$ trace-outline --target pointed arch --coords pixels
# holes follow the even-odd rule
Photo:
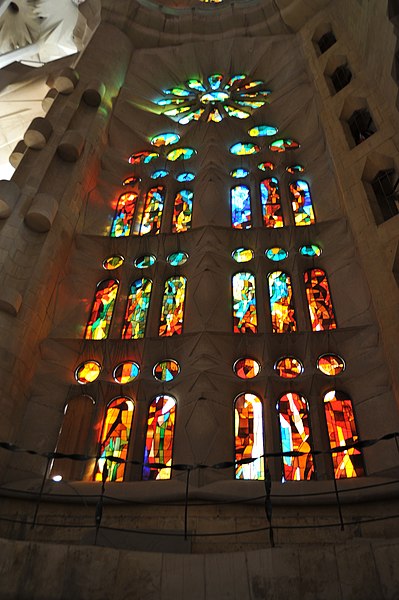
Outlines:
[[[161,313],[159,332],[159,336],[169,336],[181,334],[183,329],[184,310],[186,286],[187,279],[182,276],[175,276],[166,280],[164,290]]]
[[[351,398],[346,393],[333,390],[324,395],[324,406],[329,438],[330,447],[333,448],[348,444],[355,443],[359,440],[355,420]],[[363,457],[360,451],[354,448],[350,448],[341,452],[333,452],[332,459],[334,470],[334,477],[337,479],[358,477],[364,475]]]
[[[98,340],[107,339],[112,318],[119,285],[119,281],[115,279],[102,280],[97,285],[90,316],[85,331],[85,339],[93,339]]]
[[[234,403],[235,425],[235,462],[245,459],[254,459],[247,464],[236,464],[235,473],[235,479],[260,480],[264,480],[264,462],[263,413],[262,400],[257,396],[250,393],[243,393],[236,398]]]
[[[275,271],[268,274],[269,298],[272,322],[273,333],[280,333],[293,332],[297,330],[297,326],[293,300],[293,294],[291,282],[291,277],[286,273],[282,271]]]
[[[122,339],[139,339],[144,337],[145,333],[152,288],[152,280],[145,278],[140,278],[133,282],[130,289],[130,293],[128,297],[124,323],[122,330]]]
[[[232,227],[238,229],[248,229],[252,227],[251,200],[249,187],[244,185],[239,185],[232,187],[230,193],[231,217]]]
[[[176,401],[173,396],[164,394],[156,397],[151,403],[149,408],[144,455],[144,463],[142,475],[142,480],[149,480],[170,479],[173,453],[174,432],[176,411]],[[164,467],[157,466],[160,462]]]
[[[145,235],[150,233],[159,234],[160,230],[163,211],[165,198],[165,190],[164,186],[156,186],[148,190],[145,201],[140,228],[140,235]]]
[[[119,397],[112,400],[107,406],[103,422],[99,446],[99,458],[95,466],[94,481],[102,481],[105,466],[108,470],[106,481],[114,481],[118,482],[123,481],[126,467],[124,462],[115,462],[110,459],[115,458],[125,460],[127,459],[131,430],[132,421],[134,412],[134,401],[127,397]]]
[[[318,268],[307,270],[304,275],[305,286],[311,322],[313,331],[320,331],[336,329],[336,324],[332,301],[327,276],[325,271]]]
[[[296,180],[290,184],[289,188],[291,197],[291,203],[295,224],[297,226],[305,226],[315,224],[315,218],[312,200],[309,186],[307,182],[303,180]]]
[[[232,279],[233,311],[233,333],[257,333],[256,291],[255,286],[255,278],[253,274],[249,272],[239,272],[234,275]]]
[[[297,451],[306,453],[300,456],[283,456],[283,481],[290,481],[309,480],[314,478],[315,474],[313,457],[311,453],[311,442],[310,421],[308,408],[308,404],[305,398],[296,393],[289,393],[282,395],[276,407],[278,412],[280,429],[281,445],[282,452],[290,452]]]
[[[279,185],[278,181],[274,176],[263,180],[260,184],[260,190],[262,211],[263,225],[268,228],[280,228],[284,226]]]
[[[191,228],[193,201],[194,195],[192,191],[188,190],[181,190],[175,195],[172,223],[172,233],[181,233],[186,231]]]

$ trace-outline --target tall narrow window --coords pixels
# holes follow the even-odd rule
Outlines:
[[[367,139],[376,132],[376,128],[369,111],[365,108],[354,111],[348,120],[348,124],[354,141],[356,145],[358,145]]]
[[[235,412],[235,461],[239,461],[243,459],[254,459],[247,464],[236,464],[235,473],[235,479],[259,480],[264,479],[264,459],[263,424],[262,403],[259,397],[250,393],[244,393],[237,397],[234,404]]]
[[[327,393],[324,397],[324,405],[330,444],[331,449],[332,448],[358,442],[358,438],[351,400],[347,394],[333,390]],[[336,479],[357,477],[364,475],[364,471],[362,455],[360,451],[354,448],[350,448],[341,452],[333,452],[332,458],[334,469],[334,475]]]
[[[273,333],[280,333],[293,332],[297,330],[293,300],[293,295],[290,275],[282,271],[276,271],[268,274],[269,292],[270,306],[272,321]]]
[[[307,401],[297,393],[287,393],[281,397],[277,405],[279,415],[282,452],[292,452],[296,451],[306,453],[299,456],[283,456],[283,481],[289,481],[310,480],[315,476],[313,458],[311,454],[310,433],[310,427]]]
[[[107,338],[108,336],[110,326],[119,285],[118,280],[112,279],[108,279],[98,283],[92,308],[90,317],[88,321],[85,333],[85,339],[93,339],[98,340]]]
[[[133,192],[128,192],[121,195],[118,202],[112,224],[110,236],[113,237],[125,237],[130,235],[138,194]]]
[[[150,279],[142,278],[133,282],[131,286],[126,309],[125,319],[122,331],[122,339],[139,339],[144,337],[150,301],[152,285],[152,281]]]
[[[234,274],[232,282],[233,296],[233,329],[234,333],[257,333],[256,293],[255,288],[255,276],[248,272],[242,272]]]
[[[305,226],[314,224],[315,220],[312,200],[308,183],[302,180],[298,180],[291,183],[289,187],[291,196],[291,203],[296,227],[297,226]]]
[[[336,39],[334,33],[330,30],[329,30],[319,39],[317,43],[319,47],[321,54],[325,53],[330,47],[336,43]]]
[[[279,228],[284,226],[282,212],[280,195],[278,181],[276,178],[272,177],[264,180],[260,183],[260,188],[262,209],[263,223],[265,227],[272,228]]]
[[[308,303],[311,321],[313,331],[321,331],[335,329],[336,325],[334,313],[328,281],[325,272],[321,269],[311,269],[305,272],[304,277],[306,292]]]
[[[182,333],[183,325],[184,310],[186,283],[186,278],[182,276],[175,276],[166,280],[165,285],[162,306],[159,333],[160,336],[170,336]]]
[[[250,191],[248,187],[243,185],[239,185],[231,188],[231,215],[233,228],[240,229],[248,229],[252,227],[251,204],[250,195]]]
[[[107,408],[103,424],[100,441],[99,458],[95,470],[94,477],[95,481],[102,481],[104,469],[105,465],[108,471],[106,481],[123,481],[125,470],[125,463],[115,462],[110,459],[116,458],[126,460],[127,458],[131,427],[134,410],[134,403],[130,398],[120,397],[111,401]]]
[[[191,228],[193,200],[193,192],[189,190],[180,190],[176,195],[174,202],[174,208],[172,224],[172,233],[179,233],[184,232]]]
[[[163,211],[165,194],[163,186],[157,186],[150,189],[147,193],[140,228],[140,235],[145,235],[151,233],[158,234],[160,230],[161,222]]]
[[[151,480],[170,479],[171,473],[174,433],[176,405],[175,399],[169,395],[160,395],[154,399],[150,406],[149,411],[146,438],[144,456],[144,463],[142,476],[143,480]],[[163,467],[158,467],[159,463],[166,465]],[[152,468],[151,465],[157,465]]]

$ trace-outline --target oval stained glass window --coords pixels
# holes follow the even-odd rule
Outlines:
[[[233,251],[232,253],[232,257],[235,261],[239,263],[243,263],[248,262],[254,258],[254,253],[252,249],[245,248],[241,247],[243,248],[238,248]]]
[[[173,253],[168,255],[166,261],[172,266],[180,266],[186,263],[189,257],[188,253],[182,252],[176,252],[178,253]]]
[[[268,162],[263,162],[258,164],[258,169],[264,171],[271,170],[272,172],[275,168],[275,166],[273,162],[267,161]]]
[[[178,148],[173,150],[168,153],[166,157],[167,159],[168,160],[173,162],[179,160],[188,160],[193,157],[196,153],[196,150],[192,148],[186,147],[188,148]]]
[[[249,172],[247,169],[242,168],[238,168],[230,172],[230,176],[237,179],[244,178],[248,176]]]
[[[311,257],[317,257],[321,255],[322,251],[322,250],[318,245],[312,244],[310,245],[306,245],[299,247],[299,251],[302,256]]]
[[[242,156],[245,155],[251,155],[260,152],[260,147],[257,145],[253,143],[244,143],[238,142],[229,148],[231,154],[236,155]]]
[[[123,186],[133,186],[141,182],[141,178],[136,176],[132,176],[125,178],[122,183]]]
[[[180,135],[173,133],[162,133],[151,138],[150,143],[151,141],[151,144],[157,147],[161,147],[166,146],[177,143],[180,139]]]
[[[76,368],[75,373],[75,378],[78,383],[83,385],[94,382],[98,377],[101,371],[101,366],[99,362],[93,360],[89,360],[82,363]]]
[[[156,257],[155,256],[150,254],[151,255],[144,255],[135,259],[134,264],[135,267],[138,268],[143,269],[151,267],[156,261]]]
[[[303,166],[299,164],[295,164],[295,165],[288,166],[286,167],[286,171],[291,174],[302,173],[305,171],[305,170]]]
[[[132,361],[125,361],[116,366],[113,372],[113,377],[116,383],[123,385],[131,382],[136,379],[139,374],[140,370],[139,366],[136,362]]]
[[[328,376],[337,376],[345,370],[345,363],[343,359],[339,355],[335,354],[322,354],[318,359],[317,364],[317,368],[324,374]]]
[[[278,375],[282,378],[292,379],[298,377],[303,371],[303,366],[301,362],[297,358],[288,356],[280,359],[275,363],[274,368]]]
[[[236,375],[242,379],[251,379],[255,377],[259,374],[261,368],[259,362],[254,359],[250,358],[241,358],[236,361],[233,366],[233,370]]]
[[[195,174],[191,172],[184,172],[177,175],[176,176],[176,180],[179,182],[187,182],[191,181],[195,179]]]
[[[265,252],[265,256],[270,260],[276,262],[282,261],[288,257],[288,252],[284,249],[280,247],[274,247],[267,249]]]
[[[142,164],[142,163],[146,164],[154,160],[159,157],[159,154],[157,153],[147,151],[143,151],[134,154],[129,157],[128,162],[131,164]]]
[[[165,177],[170,174],[169,173],[169,172],[165,170],[158,170],[151,174],[151,179],[160,179]]]
[[[273,126],[267,125],[258,125],[249,130],[248,129],[248,134],[252,137],[258,137],[271,136],[275,135],[278,131],[278,128]]]
[[[119,255],[114,255],[107,258],[103,261],[102,265],[105,270],[114,270],[118,268],[123,265],[124,261],[125,260],[123,256]]]
[[[293,150],[298,149],[300,148],[300,144],[296,141],[292,139],[289,138],[286,138],[282,139],[276,140],[269,145],[269,148],[272,152],[276,152],[280,153],[284,152],[288,150]]]
[[[166,382],[173,380],[180,372],[180,367],[177,361],[171,359],[161,361],[156,364],[153,370],[153,374],[155,378],[159,381]]]

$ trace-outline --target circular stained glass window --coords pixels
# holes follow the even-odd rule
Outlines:
[[[274,163],[270,162],[263,162],[258,164],[258,169],[264,171],[271,170],[272,172],[275,168],[275,167]]]
[[[255,154],[259,152],[260,152],[260,147],[257,145],[253,143],[246,143],[238,142],[229,148],[230,153],[235,155],[242,156]]]
[[[266,257],[270,260],[276,262],[281,261],[287,258],[288,256],[288,252],[284,249],[280,247],[274,247],[267,249],[265,252]]]
[[[124,257],[120,255],[114,255],[105,259],[102,264],[103,268],[107,270],[114,270],[120,267],[124,262]]]
[[[136,184],[141,182],[141,178],[140,178],[136,176],[131,176],[124,179],[122,185],[125,186],[133,186]]]
[[[233,366],[233,371],[239,378],[244,379],[251,379],[255,377],[259,374],[261,368],[259,363],[255,360],[250,358],[241,358],[236,361]]]
[[[151,267],[156,261],[156,257],[153,255],[143,255],[135,260],[133,265],[137,268],[143,269]]]
[[[249,172],[247,169],[242,168],[238,168],[230,172],[230,176],[237,179],[244,178],[248,176]]]
[[[177,253],[173,253],[167,256],[167,261],[170,265],[175,266],[180,266],[186,263],[189,257],[189,255],[185,252],[179,252]]]
[[[180,135],[173,133],[163,133],[152,137],[150,141],[152,145],[159,147],[166,146],[177,143],[180,139]]]
[[[160,381],[165,382],[173,380],[180,372],[180,367],[177,361],[171,359],[167,359],[169,360],[162,361],[156,364],[153,370],[153,374],[155,378]]]
[[[322,251],[322,250],[318,245],[312,244],[310,245],[306,245],[299,248],[300,253],[302,256],[311,257],[317,257],[321,255]]]
[[[155,180],[156,179],[160,179],[166,177],[168,174],[169,176],[169,171],[163,170],[158,170],[151,174],[151,178]]]
[[[132,361],[126,361],[116,366],[113,372],[113,377],[116,383],[122,384],[126,384],[131,382],[136,379],[139,374],[140,370],[139,366],[136,362]]]
[[[303,166],[299,164],[294,164],[296,165],[291,165],[286,167],[286,171],[291,174],[302,173],[305,171],[305,170]]]
[[[324,374],[328,376],[335,376],[341,374],[345,369],[345,363],[343,359],[339,355],[335,354],[325,354],[320,356],[317,362],[317,368]]]
[[[239,263],[243,263],[248,262],[254,258],[254,253],[252,249],[245,248],[241,247],[243,248],[238,248],[233,251],[232,253],[232,257],[235,261]]]
[[[176,180],[179,182],[189,182],[195,179],[195,174],[191,172],[184,172],[177,175],[176,176]]]
[[[75,378],[78,383],[83,385],[94,382],[98,377],[101,371],[101,365],[97,361],[91,360],[84,362],[77,367],[75,371]]]
[[[303,371],[303,366],[301,362],[294,357],[287,356],[280,359],[275,363],[274,368],[280,377],[290,379],[298,377]]]

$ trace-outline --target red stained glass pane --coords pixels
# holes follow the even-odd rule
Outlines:
[[[84,361],[75,371],[75,378],[78,383],[82,384],[87,384],[92,382],[96,380],[100,374],[101,370],[101,365],[96,361]]]
[[[90,317],[88,321],[85,333],[85,339],[93,339],[97,340],[104,339],[108,337],[109,330],[113,313],[115,301],[117,295],[119,283],[117,280],[109,279],[101,282],[97,285],[95,297]]]
[[[131,286],[127,304],[124,323],[122,331],[122,339],[139,339],[144,337],[151,295],[152,283],[151,279],[142,278],[133,282]]]
[[[233,333],[257,333],[257,320],[256,305],[255,282],[255,277],[249,272],[236,273],[233,277]]]
[[[277,361],[274,367],[280,377],[290,379],[298,377],[303,371],[303,366],[301,362],[294,357],[283,357]]]
[[[325,354],[320,356],[317,362],[317,366],[320,371],[324,374],[328,376],[336,376],[343,372],[345,368],[345,363],[343,359],[339,355],[333,354]]]
[[[147,194],[140,228],[140,235],[145,235],[150,233],[159,234],[164,205],[165,194],[163,186],[157,186],[149,190]]]
[[[262,402],[258,396],[248,393],[239,395],[235,402],[235,460],[239,461],[243,459],[255,459],[247,464],[236,464],[235,479],[260,480],[264,479],[264,464],[263,419]]]
[[[174,208],[172,224],[172,233],[179,233],[187,231],[191,226],[193,199],[193,192],[188,190],[181,190],[176,195],[174,203]]]
[[[277,406],[279,414],[281,440],[283,452],[289,452],[298,451],[306,453],[300,456],[283,456],[283,481],[306,480],[313,479],[315,475],[313,459],[311,454],[310,425],[308,411],[308,406],[306,400],[297,393],[288,393],[282,396]]]
[[[166,395],[159,396],[151,403],[149,411],[144,457],[144,465],[142,476],[143,480],[170,479],[171,472],[174,432],[176,405],[176,401],[172,396]],[[161,463],[165,467],[149,467],[154,464]]]
[[[121,195],[119,198],[112,224],[110,236],[113,237],[126,237],[130,235],[138,194],[133,192],[128,192]]]
[[[306,271],[304,275],[305,285],[311,321],[313,331],[321,331],[335,329],[336,325],[332,302],[327,277],[323,270],[317,268]]]
[[[162,305],[159,333],[160,336],[169,336],[181,334],[183,329],[184,307],[185,300],[186,278],[181,276],[176,277],[172,277],[166,280]]]
[[[255,377],[259,374],[260,370],[260,364],[255,360],[251,358],[243,358],[236,361],[233,367],[234,372],[239,378],[244,379],[251,379]]]

